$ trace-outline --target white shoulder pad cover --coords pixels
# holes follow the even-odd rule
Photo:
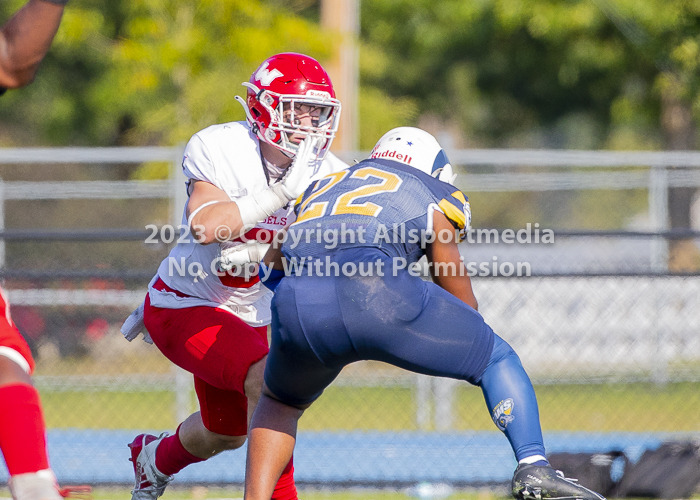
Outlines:
[[[189,179],[206,181],[217,186],[215,168],[206,146],[198,134],[194,134],[185,148],[182,165],[184,175]]]

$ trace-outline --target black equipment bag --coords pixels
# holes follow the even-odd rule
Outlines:
[[[669,499],[687,498],[691,496],[700,482],[700,442],[686,441],[672,441],[663,443],[660,447],[654,450],[646,450],[638,461],[629,467],[624,474],[617,491],[619,496],[630,497],[645,497]]]
[[[554,469],[562,471],[567,478],[577,479],[579,484],[589,489],[606,496],[613,494],[620,478],[623,470],[627,469],[627,459],[622,451],[612,451],[604,453],[554,453],[548,456],[548,460]]]

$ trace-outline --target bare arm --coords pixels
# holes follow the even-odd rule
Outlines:
[[[478,309],[478,304],[473,292],[470,279],[462,262],[455,238],[454,237],[446,243],[440,242],[439,238],[429,245],[426,251],[426,256],[431,264],[430,272],[434,282],[441,287],[475,309]],[[452,225],[442,213],[435,212],[433,222],[435,231],[449,231],[454,235],[455,230]],[[454,271],[444,272],[453,268],[448,265],[440,266],[440,273],[435,273],[436,263],[454,264]]]
[[[53,3],[43,0],[29,0],[11,19],[0,28],[0,88],[20,88],[32,82],[42,60],[48,51],[59,26],[64,9],[63,5]]]
[[[219,202],[202,208],[194,217],[191,222],[191,230],[194,236],[199,238],[199,242],[205,245],[238,238],[243,226],[237,204],[231,201],[224,191],[205,181],[194,181],[194,183],[187,206],[187,215],[188,219],[200,206],[213,201]]]

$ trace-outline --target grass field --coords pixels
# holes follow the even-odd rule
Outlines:
[[[403,491],[388,489],[355,488],[341,489],[325,489],[299,488],[299,497],[303,500],[407,500],[416,499]],[[243,495],[242,490],[219,487],[210,487],[198,486],[186,488],[170,486],[162,498],[166,500],[235,500],[242,499]],[[456,490],[446,500],[506,500],[511,497],[505,496],[505,490],[474,489],[472,490]],[[102,487],[93,489],[93,500],[122,500],[131,498],[130,488],[118,487]],[[0,487],[0,499],[9,498],[9,490]]]
[[[536,386],[543,429],[547,431],[671,431],[698,432],[700,428],[700,413],[687,410],[700,404],[700,383],[676,383],[660,387],[648,384],[554,385]],[[174,414],[174,394],[167,391],[140,392],[96,391],[53,392],[41,390],[48,428],[135,429],[173,429],[176,425]],[[411,387],[368,387],[332,386],[304,416],[299,424],[301,430],[417,430],[415,393]],[[466,385],[458,386],[454,407],[455,420],[453,427],[457,430],[495,430],[486,410],[480,390]],[[192,411],[197,407],[192,397]]]
[[[299,488],[299,496],[301,500],[416,500],[404,490],[361,488],[335,489],[325,489]],[[170,486],[162,498],[166,500],[241,500],[244,494],[241,490],[222,487],[210,487],[198,486],[187,488]],[[455,490],[448,498],[441,497],[440,500],[512,500],[512,497],[508,496],[504,488],[498,489],[484,489]],[[93,489],[93,500],[130,500],[130,488],[118,487],[102,487]],[[10,499],[9,490],[0,487],[0,499]],[[700,494],[695,494],[690,498],[695,500],[700,498]]]
[[[535,385],[544,431],[565,431],[700,432],[700,412],[687,411],[700,405],[700,381],[657,385],[645,383]],[[383,363],[365,362],[348,365],[338,379],[345,385],[333,384],[306,413],[299,424],[301,430],[417,430],[417,400],[412,375]],[[145,386],[135,391],[123,391],[116,383],[110,391],[101,386],[85,387],[71,391],[57,390],[38,382],[49,428],[118,429],[175,429],[175,393],[165,390],[150,390]],[[90,383],[93,377],[172,377],[172,364],[154,347],[141,342],[127,343],[115,332],[91,346],[91,355],[78,358],[41,358],[36,376],[56,380],[80,378],[82,384]],[[453,428],[457,430],[495,430],[479,389],[460,382],[455,392]],[[190,410],[195,411],[197,405],[193,392],[190,396]],[[381,387],[380,380],[387,380],[387,384]]]

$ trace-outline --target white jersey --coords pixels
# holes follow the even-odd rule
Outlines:
[[[200,245],[190,236],[181,238],[184,242],[177,245],[159,267],[158,273],[149,287],[150,302],[153,306],[167,308],[183,308],[197,306],[221,307],[228,310],[250,325],[263,326],[271,322],[270,303],[273,294],[257,280],[251,285],[226,276],[222,278],[216,272],[216,260],[219,248],[218,244]],[[232,201],[244,196],[257,193],[268,188],[274,181],[263,165],[259,141],[246,122],[232,122],[211,126],[195,134],[186,146],[182,167],[189,184],[192,180],[208,182],[224,191]],[[255,226],[255,230],[260,229],[276,231],[292,223],[295,218],[292,202]],[[330,153],[318,164],[314,180],[349,166]],[[165,291],[156,290],[152,286],[159,276],[168,287],[180,292],[181,296]],[[182,224],[187,225],[186,206]]]

